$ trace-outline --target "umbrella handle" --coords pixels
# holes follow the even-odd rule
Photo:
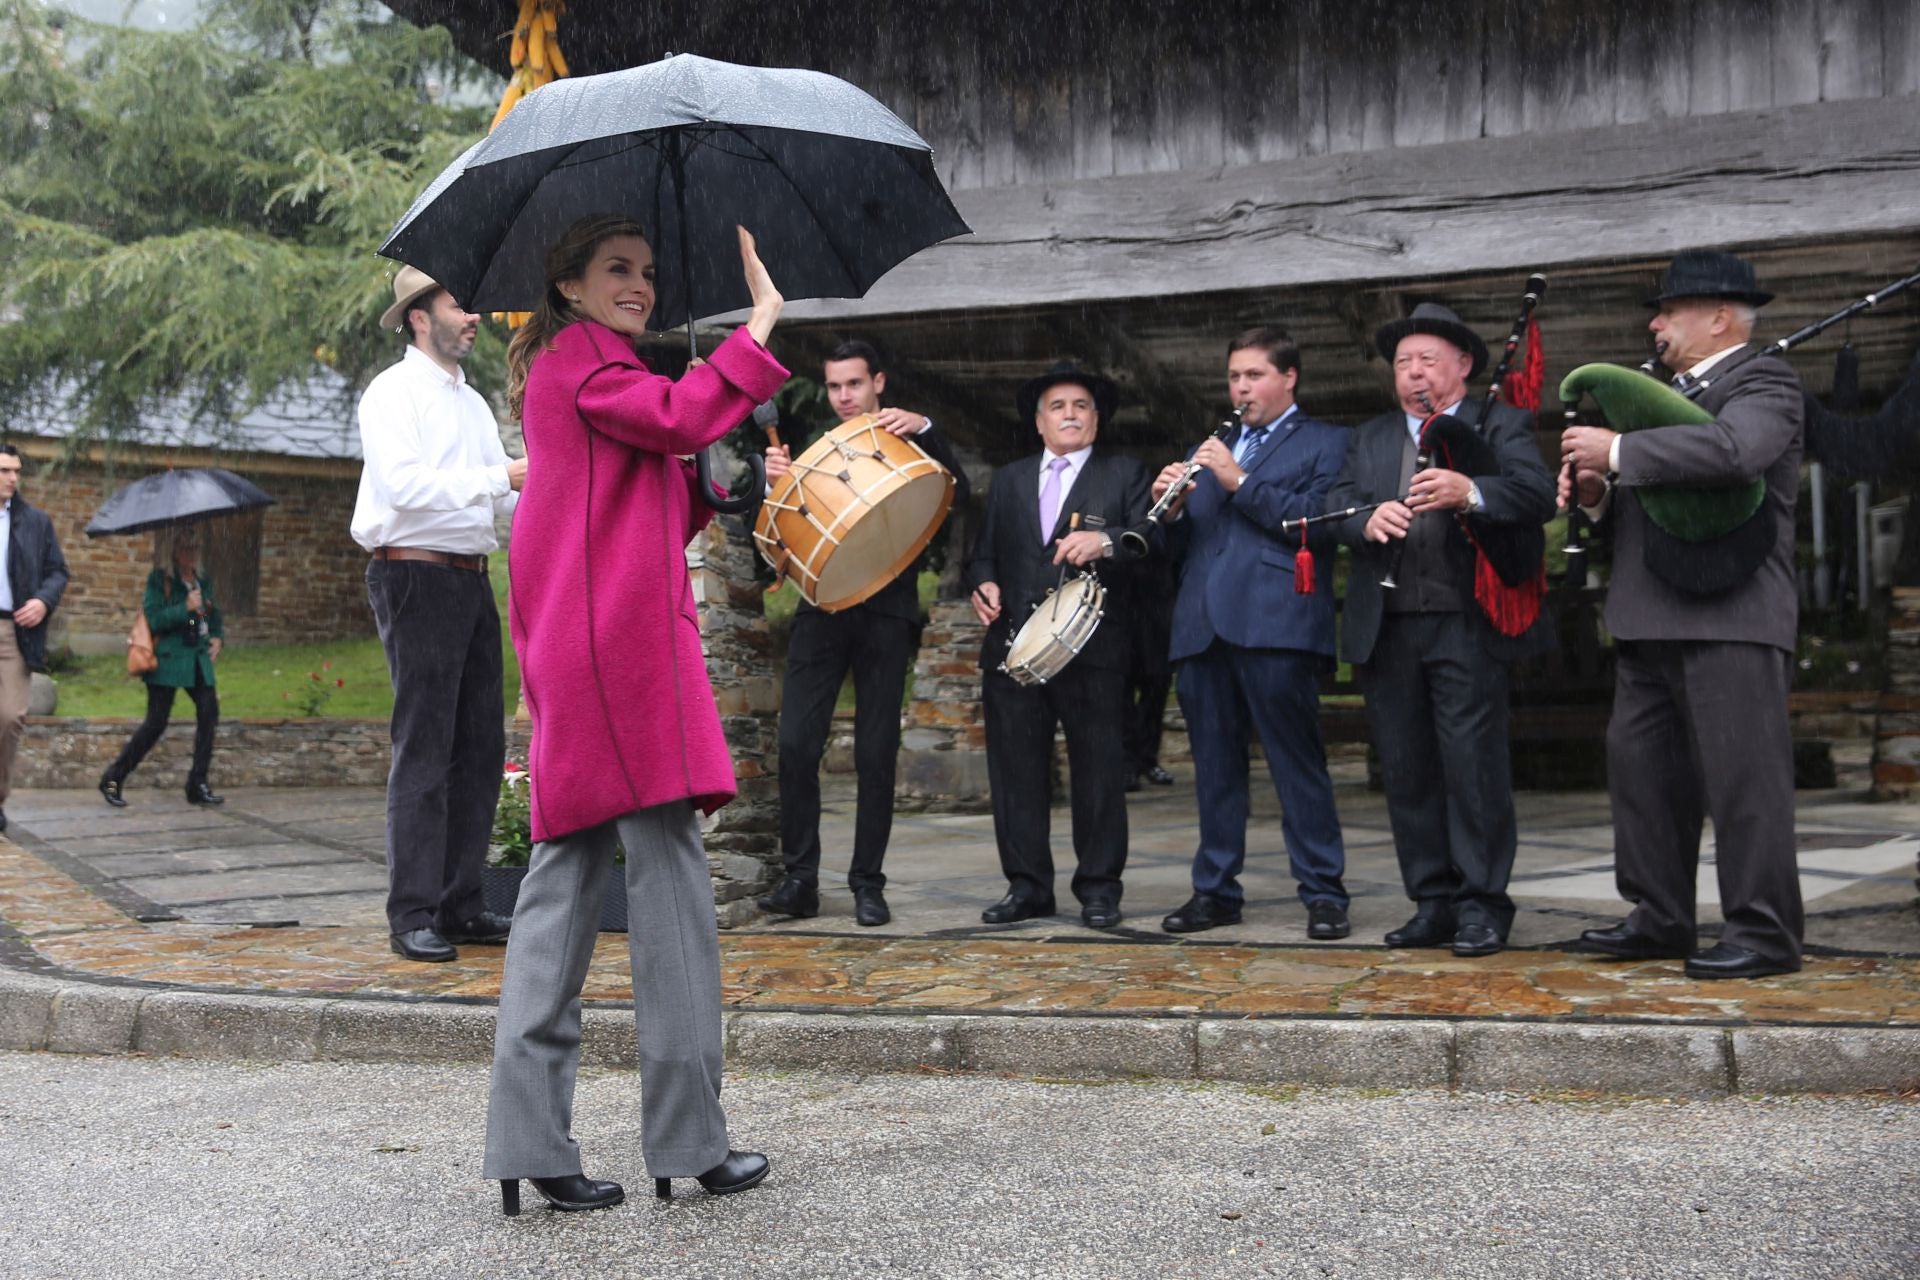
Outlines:
[[[750,475],[747,482],[738,492],[730,491],[724,499],[714,495],[709,455],[705,449],[694,455],[700,495],[714,511],[726,514],[736,514],[750,510],[761,502],[765,486],[764,462],[757,454],[749,454],[746,459]]]

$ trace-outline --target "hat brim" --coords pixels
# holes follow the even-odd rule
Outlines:
[[[1668,291],[1647,299],[1644,305],[1656,309],[1666,301],[1693,298],[1708,300],[1729,300],[1756,307],[1765,305],[1774,299],[1774,293],[1763,291],[1716,290],[1705,291],[1696,290]]]
[[[400,328],[407,309],[420,298],[441,288],[437,283],[430,283],[398,299],[382,313],[377,326],[384,330]]]
[[[1376,331],[1375,340],[1377,350],[1390,364],[1394,361],[1398,345],[1404,338],[1413,334],[1422,334],[1439,337],[1470,355],[1471,366],[1467,375],[1469,380],[1478,376],[1485,366],[1488,358],[1488,349],[1478,335],[1464,325],[1427,317],[1415,318],[1410,317],[1390,322]]]
[[[1081,386],[1093,395],[1100,425],[1104,427],[1110,423],[1117,405],[1118,392],[1116,384],[1097,374],[1079,371],[1051,372],[1029,380],[1020,387],[1017,397],[1017,405],[1023,423],[1031,423],[1037,415],[1041,395],[1053,386],[1065,383]]]

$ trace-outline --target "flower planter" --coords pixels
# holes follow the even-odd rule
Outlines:
[[[513,913],[527,867],[483,867],[483,890],[485,906],[488,910],[503,913]],[[622,933],[628,932],[628,917],[623,866],[617,864],[610,869],[604,885],[600,910],[599,931]]]

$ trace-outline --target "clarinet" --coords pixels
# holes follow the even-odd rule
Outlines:
[[[1146,514],[1141,525],[1122,531],[1119,537],[1120,545],[1134,557],[1143,557],[1149,553],[1150,545],[1145,530],[1147,526],[1162,523],[1168,511],[1193,483],[1203,465],[1192,462],[1190,454],[1184,470],[1175,483],[1171,484]],[[1247,405],[1234,407],[1230,418],[1222,421],[1211,437],[1224,442],[1233,438],[1242,428]]]
[[[1432,461],[1432,446],[1428,437],[1428,428],[1436,413],[1430,397],[1423,389],[1413,394],[1427,416],[1420,429],[1413,473],[1417,475],[1430,468]],[[1387,590],[1397,589],[1396,575],[1408,537],[1403,537],[1388,544],[1386,565],[1379,582],[1380,587]]]

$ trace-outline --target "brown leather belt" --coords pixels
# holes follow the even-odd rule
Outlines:
[[[372,559],[387,561],[416,561],[440,564],[485,575],[487,571],[487,557],[483,555],[463,555],[422,548],[381,546],[372,551]]]

